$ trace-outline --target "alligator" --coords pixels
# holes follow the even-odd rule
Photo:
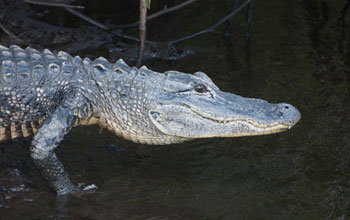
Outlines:
[[[113,132],[119,136],[137,143],[153,145],[163,145],[183,142],[195,139],[204,138],[262,135],[275,133],[287,130],[298,122],[301,116],[299,111],[291,105],[286,103],[273,104],[260,99],[246,98],[220,90],[205,73],[199,72],[188,74],[176,71],[168,71],[161,73],[150,70],[144,66],[140,68],[130,67],[122,60],[112,63],[101,57],[94,60],[87,58],[74,57],[65,52],[52,53],[48,48],[40,52],[29,47],[24,49],[14,45],[7,47],[0,45],[0,142],[4,142],[15,138],[33,136],[30,149],[30,154],[41,175],[59,195],[74,193],[80,190],[70,180],[61,163],[56,156],[54,150],[73,126],[96,124]]]

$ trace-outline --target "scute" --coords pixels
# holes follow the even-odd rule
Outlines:
[[[30,81],[30,66],[28,62],[23,60],[17,63],[17,72],[18,80],[22,82],[26,82]]]
[[[93,77],[100,81],[106,82],[106,81],[110,80],[111,73],[110,75],[111,69],[111,64],[104,58],[100,57],[96,59],[95,58],[93,65]]]
[[[41,64],[36,64],[36,65],[32,67],[32,74],[33,82],[37,82],[42,81],[40,80],[44,77],[46,72],[45,67]]]
[[[9,59],[7,59],[2,61],[2,70],[3,78],[4,82],[9,83],[11,86],[16,80],[16,76],[15,69],[16,65],[14,61]]]
[[[59,64],[55,63],[49,63],[47,67],[47,72],[50,77],[55,78],[60,72],[60,68]]]

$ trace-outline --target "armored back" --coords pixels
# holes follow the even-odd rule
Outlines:
[[[8,48],[0,45],[0,142],[18,137],[25,137],[35,133],[42,123],[56,108],[60,104],[64,97],[65,93],[69,88],[69,84],[72,83],[72,79],[77,79],[78,65],[83,63],[79,57],[72,58],[69,54],[62,52],[55,54],[48,50],[41,52],[31,48],[23,49],[17,46],[11,46]]]

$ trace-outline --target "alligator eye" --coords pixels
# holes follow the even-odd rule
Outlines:
[[[208,90],[206,86],[202,84],[199,84],[195,86],[194,89],[197,93],[203,93],[208,92]]]

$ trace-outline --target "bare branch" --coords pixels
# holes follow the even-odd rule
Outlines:
[[[188,39],[193,38],[206,33],[213,32],[214,29],[229,19],[236,14],[252,1],[253,0],[247,0],[245,3],[241,4],[242,5],[235,10],[227,15],[219,21],[210,27],[204,30],[198,32],[194,34],[183,37],[175,40],[169,41],[170,44],[174,44]]]
[[[231,26],[233,18],[235,17],[233,16],[227,21],[224,33],[224,36],[227,37],[230,35],[229,30]],[[232,11],[236,10],[238,6],[239,0],[233,0],[232,5]]]
[[[4,31],[7,35],[11,37],[17,41],[21,43],[25,43],[25,41],[19,38],[4,26],[0,23],[0,29]]]
[[[93,24],[93,25],[98,27],[104,30],[109,31],[110,29],[110,28],[103,24],[83,14],[71,8],[64,7],[64,9],[65,9],[69,12],[78,17],[84,20],[89,23]]]
[[[84,20],[89,23],[94,25],[118,37],[129,40],[139,42],[139,39],[135,37],[128,35],[123,34],[112,30],[107,26],[85,15],[71,8],[64,8],[68,11],[74,15]],[[155,42],[146,40],[145,42],[149,44],[155,44]]]
[[[142,59],[142,55],[145,43],[153,45],[159,44],[161,42],[150,41],[145,39],[145,33],[146,28],[145,24],[147,20],[151,19],[170,12],[177,10],[198,0],[189,0],[185,2],[170,8],[165,9],[147,17],[143,18],[146,14],[141,15],[142,12],[140,7],[140,21],[145,23],[136,22],[132,24],[132,26],[140,24],[140,38],[138,38],[128,35],[123,34],[119,32],[111,30],[111,28],[77,11],[70,7],[63,7],[64,8],[71,13],[87,22],[96,26],[118,37],[136,42],[140,42],[139,59]],[[181,42],[185,40],[197,37],[206,33],[213,32],[215,28],[216,28],[222,24],[226,21],[233,18],[237,13],[249,4],[253,3],[253,0],[248,0],[243,3],[237,8],[210,27],[194,34],[190,35],[177,39],[166,42],[166,44],[170,45]],[[36,0],[23,0],[30,3],[35,2],[39,2]],[[56,6],[62,7],[62,5],[62,4]],[[141,2],[146,0],[140,0]],[[147,11],[147,7],[145,6],[145,7]],[[252,7],[252,5],[249,6]]]
[[[46,6],[57,7],[72,8],[79,9],[83,9],[86,7],[82,6],[78,6],[70,5],[62,3],[45,2],[37,0],[24,0],[24,2],[31,4],[41,5]]]
[[[146,19],[147,21],[160,16],[164,14],[166,14],[172,12],[188,5],[199,0],[189,0],[187,1],[172,7],[168,8],[164,8],[164,9],[146,17]],[[128,24],[122,25],[117,26],[116,28],[127,28],[137,26],[139,23],[139,21],[136,21],[136,22]]]
[[[139,67],[141,66],[143,54],[145,46],[146,30],[146,21],[147,11],[146,0],[140,0],[140,22],[139,26],[140,36],[140,43],[138,55],[137,66]]]
[[[246,14],[246,23],[247,23],[246,27],[246,31],[245,38],[247,39],[249,38],[249,34],[252,22],[252,15],[254,0],[253,0],[248,4]]]

